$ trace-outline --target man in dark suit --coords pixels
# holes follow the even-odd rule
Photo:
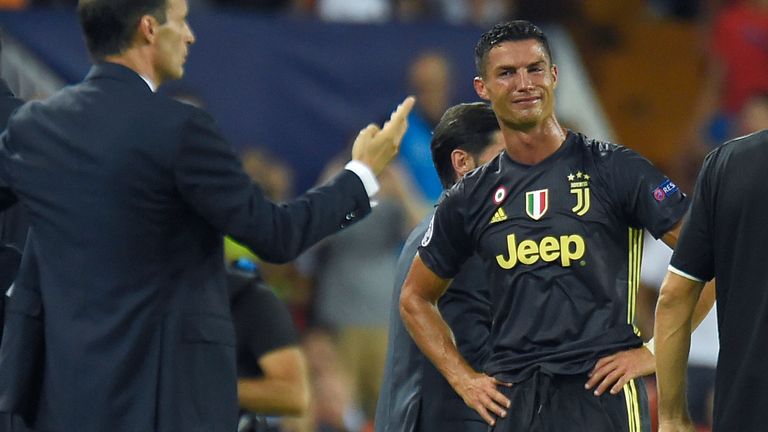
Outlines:
[[[0,214],[0,244],[5,245],[10,245],[16,248],[22,248],[26,237],[27,225],[26,215],[20,206],[14,206]],[[22,100],[15,97],[15,96],[4,79],[0,78],[0,131],[4,130],[11,113],[23,104]],[[2,194],[7,192],[0,191],[0,201],[9,202],[13,200],[4,199]]]
[[[369,196],[377,186],[375,175],[395,156],[414,99],[407,99],[382,129],[372,125],[360,132],[352,148],[353,161],[333,180],[288,203],[277,206],[266,199],[244,172],[231,146],[223,140],[212,118],[202,110],[154,94],[153,89],[167,81],[182,77],[185,59],[194,37],[186,21],[187,0],[81,0],[78,10],[88,48],[96,64],[82,83],[65,89],[42,102],[29,103],[14,114],[0,142],[0,177],[30,212],[31,228],[20,280],[9,304],[20,314],[42,323],[44,338],[39,394],[20,401],[13,389],[28,391],[29,386],[0,387],[0,412],[12,412],[26,403],[28,424],[35,430],[92,432],[115,431],[235,431],[237,412],[235,341],[223,269],[222,234],[228,234],[267,261],[286,262],[320,239],[370,212]],[[0,354],[0,374],[14,374],[13,365],[6,364],[5,341]]]
[[[430,214],[411,232],[401,253],[397,268],[398,273],[393,294],[391,306],[387,355],[382,386],[378,401],[375,432],[481,432],[487,430],[487,425],[479,415],[466,405],[410,337],[400,316],[399,309],[401,287],[417,249],[428,227],[432,214]],[[431,142],[432,157],[443,187],[447,190],[466,173],[490,160],[504,149],[498,122],[490,106],[484,103],[459,104],[448,109],[436,127]],[[451,329],[461,353],[474,368],[481,369],[490,351],[486,343],[490,330],[490,299],[484,270],[478,257],[474,257],[466,262],[438,303],[438,308]]]
[[[18,220],[19,206],[13,208],[6,211],[0,215],[0,340],[2,337],[2,326],[4,314],[5,296],[5,292],[14,278],[16,274],[20,258],[18,248],[23,245],[8,243],[14,243],[14,237],[7,234],[14,233],[18,230],[8,229],[9,222]],[[23,104],[23,101],[15,97],[10,89],[4,79],[0,78],[0,130],[5,129],[8,119],[13,111]]]

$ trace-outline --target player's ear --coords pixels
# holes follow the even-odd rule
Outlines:
[[[476,76],[473,80],[473,85],[476,92],[479,97],[484,100],[490,100],[487,94],[487,91],[483,80],[481,76]]]
[[[557,88],[558,78],[558,70],[557,65],[553,64],[551,67],[551,71],[553,78],[553,88]]]
[[[451,160],[453,168],[457,175],[457,179],[461,177],[468,172],[476,168],[477,166],[473,157],[467,152],[460,149],[456,149],[451,152]]]

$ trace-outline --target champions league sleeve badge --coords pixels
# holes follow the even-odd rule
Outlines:
[[[652,195],[656,201],[660,202],[673,194],[678,191],[677,185],[667,178],[657,188],[653,190]]]

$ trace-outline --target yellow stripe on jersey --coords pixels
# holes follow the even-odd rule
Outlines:
[[[627,308],[627,323],[634,326],[635,331],[639,336],[639,331],[635,325],[635,321],[636,299],[640,281],[640,274],[642,258],[643,240],[643,229],[629,227],[628,258],[628,285]]]
[[[642,425],[640,415],[640,411],[639,398],[634,378],[628,382],[623,388],[627,410],[628,430],[630,432],[642,432]]]

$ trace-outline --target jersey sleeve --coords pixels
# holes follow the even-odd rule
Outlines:
[[[245,329],[242,342],[245,349],[253,359],[257,360],[271,351],[298,344],[298,335],[286,306],[282,302],[267,286],[255,280],[243,293],[237,301],[244,303],[239,305],[241,309],[247,311],[238,317],[242,322],[237,323],[239,328]]]
[[[473,249],[465,225],[465,218],[462,212],[463,182],[460,182],[447,192],[444,198],[439,204],[418,249],[419,256],[426,266],[441,278],[450,279],[454,277],[468,257],[472,254]]]
[[[612,167],[612,173],[613,183],[623,211],[631,226],[645,228],[657,239],[670,230],[684,215],[688,208],[689,200],[670,179],[663,174],[646,159],[637,153],[627,148],[621,147],[615,151]]]
[[[710,280],[714,277],[714,258],[712,228],[712,200],[714,168],[717,153],[712,153],[707,157],[697,180],[690,210],[687,215],[679,238],[670,263],[670,270],[682,276],[703,282]]]

